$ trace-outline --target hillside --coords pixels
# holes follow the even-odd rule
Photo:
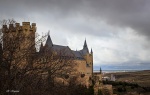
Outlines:
[[[141,86],[146,87],[150,87],[150,70],[144,70],[144,71],[130,72],[124,72],[110,73],[105,73],[104,76],[109,76],[109,78],[112,73],[115,77],[117,82],[118,81],[124,81],[134,83],[136,83]]]

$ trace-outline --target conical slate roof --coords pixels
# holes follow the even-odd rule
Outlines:
[[[47,38],[45,46],[52,47],[53,45],[52,41],[49,34],[48,33],[48,38]]]
[[[43,47],[43,43],[41,41],[40,51],[42,51]]]
[[[89,50],[86,42],[86,38],[84,44],[82,51],[82,54],[85,55],[89,53]]]
[[[91,49],[91,55],[93,52],[91,47]]]
[[[83,48],[87,48],[86,38],[84,44]]]
[[[53,44],[53,43],[49,34],[48,32],[48,36],[45,44],[44,47],[42,42],[41,44],[40,51],[43,51],[50,48],[51,49],[57,53],[64,54],[61,56],[65,57],[66,56],[70,57],[74,57],[80,60],[84,60],[84,56],[87,54],[89,54],[89,50],[87,44],[86,39],[85,39],[83,47],[83,49],[78,51],[77,50],[75,51],[71,50],[68,46],[65,46]],[[92,53],[92,50],[91,51]]]

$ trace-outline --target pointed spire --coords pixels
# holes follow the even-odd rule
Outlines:
[[[100,74],[102,74],[102,71],[100,66]]]
[[[43,48],[43,43],[41,41],[40,52],[41,52]]]
[[[83,48],[83,53],[84,55],[89,54],[89,50],[86,42],[86,37],[85,40]]]
[[[91,54],[93,54],[92,47],[91,49]]]
[[[48,32],[48,35],[50,35],[50,29]]]
[[[48,32],[48,38],[47,38],[45,46],[52,47],[53,45],[51,38],[49,33],[51,32],[49,30]]]
[[[83,48],[86,48],[87,47],[86,38],[85,39],[85,40]]]

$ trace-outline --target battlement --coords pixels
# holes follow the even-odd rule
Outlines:
[[[7,25],[3,25],[3,28],[7,28]]]
[[[35,28],[36,24],[37,23],[32,23],[32,28],[34,26]]]
[[[16,27],[20,27],[20,23],[15,23]]]
[[[30,26],[30,22],[22,22],[22,25],[25,26]]]
[[[21,31],[26,30],[35,31],[36,33],[36,23],[32,23],[30,26],[30,22],[22,22],[22,26],[19,24],[21,23],[9,24],[9,28],[7,25],[3,25],[2,29],[3,27],[3,32],[7,31],[7,32],[11,31],[10,32],[13,30],[14,31],[18,30]]]
[[[14,25],[13,24],[9,24],[9,28],[14,28]]]

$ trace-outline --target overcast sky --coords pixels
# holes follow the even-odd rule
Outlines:
[[[13,18],[17,21],[21,23],[21,22],[26,21],[35,22],[37,25],[37,32],[41,35],[47,33],[50,29],[50,33],[53,43],[56,44],[68,46],[73,50],[79,50],[83,48],[83,44],[85,39],[86,38],[89,49],[93,48],[94,58],[94,69],[99,69],[99,66],[102,66],[103,69],[149,69],[150,67],[150,7],[150,0],[0,0],[0,20]]]

